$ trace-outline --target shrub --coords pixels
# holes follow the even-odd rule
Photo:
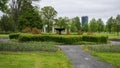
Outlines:
[[[24,33],[30,33],[31,32],[31,28],[29,27],[27,27],[21,31]]]
[[[90,42],[103,43],[107,43],[108,37],[104,36],[87,36],[73,35],[37,35],[29,34],[31,35],[25,34],[21,34],[19,37],[19,41],[25,42],[26,41],[50,41],[57,42],[65,44],[72,44],[79,43],[83,41]]]
[[[51,52],[56,51],[59,49],[53,44],[55,43],[47,42],[30,42],[26,43],[0,43],[0,51],[48,51]]]
[[[108,37],[106,36],[82,36],[82,40],[85,41],[92,42],[103,43],[107,43],[108,39]]]
[[[18,39],[18,38],[20,34],[21,33],[11,33],[9,36],[10,39]]]
[[[91,32],[87,32],[87,35],[93,35],[93,33]]]
[[[65,44],[74,44],[74,43],[82,41],[82,40],[81,36],[77,35],[78,36],[73,36],[67,35],[69,36],[63,35],[28,35],[22,34],[21,36],[20,34],[19,41],[25,42],[23,41],[50,41],[57,42]]]
[[[35,34],[41,34],[41,30],[35,27],[36,28],[32,28],[32,33]]]

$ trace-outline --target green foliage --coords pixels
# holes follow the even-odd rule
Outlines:
[[[79,36],[73,36],[75,35],[71,36],[66,35],[68,36],[64,35],[60,35],[62,36],[56,35],[29,35],[25,34],[27,35],[23,34],[21,36],[20,34],[19,41],[25,42],[26,41],[51,41],[65,44],[74,44],[74,43],[82,41],[82,40],[81,36],[77,35]]]
[[[93,18],[90,22],[89,25],[90,23],[90,31],[93,32],[97,32],[97,27],[98,27],[96,19]]]
[[[50,26],[51,22],[49,21],[53,20],[54,20],[54,19],[57,15],[57,11],[51,6],[46,6],[42,8],[41,11],[42,14],[44,18],[48,20],[48,24],[47,22],[48,28],[48,34],[50,31]]]
[[[89,30],[89,26],[87,22],[83,25],[83,28],[82,26],[83,31],[88,32]]]
[[[85,50],[86,47],[87,48],[92,51],[99,52],[108,52],[119,53],[120,51],[120,45],[97,45],[99,46],[93,45],[95,46],[83,46]]]
[[[98,25],[97,30],[99,32],[103,32],[104,30],[104,24],[102,20],[103,19],[98,19],[97,24]]]
[[[81,48],[89,52],[94,56],[96,56],[101,60],[105,62],[107,62],[111,64],[116,68],[120,68],[120,63],[119,65],[120,61],[120,57],[119,59],[120,55],[120,45],[95,45],[93,46],[81,46]]]
[[[9,37],[9,35],[7,34],[0,34],[0,39],[8,39]]]
[[[82,30],[82,29],[79,17],[75,17],[74,19],[73,17],[73,22],[74,22],[77,29],[77,31]]]
[[[0,64],[0,68],[9,68],[7,67],[12,68],[73,68],[73,67],[71,63],[67,58],[65,54],[64,54],[60,51],[56,52],[0,52],[0,62],[1,60]]]
[[[7,15],[3,15],[0,20],[0,27],[1,31],[10,32],[8,31],[13,31],[13,25],[11,19],[12,18]]]
[[[40,43],[34,42],[29,42],[27,43],[0,43],[0,51],[50,51],[51,52],[59,50],[58,49],[54,44],[55,43],[47,42],[38,42]]]
[[[11,33],[9,36],[10,39],[18,39],[18,38],[20,34],[21,33]]]
[[[6,12],[8,6],[7,5],[8,0],[0,0],[0,11],[5,12]]]
[[[102,43],[107,43],[108,39],[108,37],[104,36],[88,36],[74,35],[39,35],[25,34],[21,34],[19,37],[19,41],[23,42],[30,41],[46,41],[44,42],[49,41],[51,41],[65,44],[74,44],[79,43],[83,41],[91,42]]]
[[[108,37],[106,36],[91,36],[87,35],[89,36],[82,36],[82,40],[85,41],[93,42],[102,43],[107,43],[108,41]]]

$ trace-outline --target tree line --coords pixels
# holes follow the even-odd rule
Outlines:
[[[57,16],[57,12],[54,8],[50,6],[46,6],[40,9],[38,6],[33,6],[32,3],[34,1],[39,1],[37,0],[11,0],[11,2],[8,8],[7,2],[10,0],[0,0],[0,11],[2,11],[4,13],[2,17],[0,19],[0,31],[11,32],[20,32],[27,27],[29,27],[31,29],[35,27],[41,30],[43,30],[43,26],[44,28],[47,24],[47,27],[46,28],[48,33],[51,32],[53,25],[54,27],[65,28],[68,34],[71,32],[69,31],[74,32],[78,32],[80,34],[82,32],[104,32],[115,33],[119,34],[120,30],[120,15],[117,15],[116,18],[111,17],[107,20],[106,24],[104,23],[103,23],[102,19],[95,20],[97,19],[93,18],[89,23],[87,21],[82,27],[79,17],[75,17],[71,19],[70,19],[67,17],[60,17],[56,18]]]

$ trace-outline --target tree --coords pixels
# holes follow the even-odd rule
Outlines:
[[[28,27],[32,28],[36,27],[40,29],[42,29],[43,28],[42,17],[40,13],[39,12],[37,7],[33,7],[30,3],[27,8],[27,5],[25,9],[24,7],[23,9],[20,16],[19,17],[18,21],[19,25],[18,23],[19,28],[18,26],[19,30],[25,29],[23,28]]]
[[[12,0],[12,2],[10,6],[9,12],[9,16],[11,16],[13,21],[14,27],[14,32],[18,31],[19,29],[20,31],[26,27],[30,26],[32,29],[32,27],[36,27],[40,29],[42,28],[41,14],[39,13],[38,8],[32,5],[32,0]]]
[[[97,26],[98,28],[97,23],[97,21],[93,18],[90,22],[90,31],[93,32],[97,32]]]
[[[56,18],[57,12],[53,7],[49,6],[46,6],[42,8],[41,11],[43,15],[43,17],[47,19],[48,21],[47,26],[48,24],[48,32],[50,32],[50,21],[53,20],[54,20],[55,16]]]
[[[8,0],[0,0],[0,9],[2,12],[6,12],[7,8],[7,4]]]
[[[113,17],[110,17],[106,23],[107,30],[110,34],[112,31],[112,26],[114,21]]]
[[[73,17],[73,22],[74,22],[77,29],[78,33],[82,31],[82,29],[79,17],[75,17],[74,19]]]
[[[100,32],[104,31],[104,24],[102,20],[103,19],[98,19],[97,23],[98,25],[97,31]]]
[[[116,29],[117,35],[119,35],[120,29],[120,15],[117,15],[116,20]]]
[[[4,15],[1,17],[0,24],[0,29],[3,31],[8,32],[9,31],[13,31],[13,24],[10,22],[12,21],[10,17],[8,15]]]
[[[87,22],[83,25],[83,31],[88,32],[89,28],[89,26]]]
[[[65,19],[66,18],[59,17],[59,18],[54,20],[56,21],[55,25],[60,28],[66,28],[66,24],[67,26]]]

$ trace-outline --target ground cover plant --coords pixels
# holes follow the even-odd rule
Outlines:
[[[70,62],[67,58],[61,51],[56,51],[58,52],[0,52],[0,68],[73,68],[72,64]]]
[[[26,42],[22,43],[16,42],[2,43],[1,41],[0,46],[0,68],[9,68],[7,67],[12,68],[49,68],[47,67],[52,68],[73,68],[72,64],[71,63],[67,58],[60,50],[55,44],[57,43],[53,42]]]
[[[47,51],[54,52],[58,50],[58,49],[54,42],[34,42],[20,43],[13,42],[9,43],[0,43],[0,51]]]
[[[120,45],[97,45],[93,46],[82,46],[80,47],[94,56],[96,56],[101,60],[107,62],[111,64],[116,68],[120,68],[120,57],[119,59],[120,55]]]

